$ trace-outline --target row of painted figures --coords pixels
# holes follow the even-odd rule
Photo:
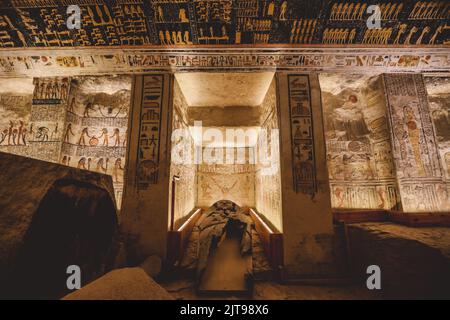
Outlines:
[[[15,121],[10,120],[8,128],[3,129],[0,133],[0,145],[15,146],[26,146],[29,141],[28,137],[31,136],[33,141],[46,142],[53,141],[53,137],[58,134],[58,122],[53,131],[47,127],[43,126],[39,126],[35,129],[32,123],[28,129],[23,120],[19,120],[17,124]]]
[[[75,168],[86,170],[107,174],[111,174],[115,183],[122,182],[123,178],[123,170],[124,172],[123,162],[122,158],[116,158],[112,167],[109,166],[110,158],[106,157],[105,158],[101,157],[101,158],[94,159],[90,157],[83,157],[79,158],[76,166],[71,163],[73,159],[70,155],[64,155],[61,160],[61,164],[68,166],[77,167]],[[95,165],[92,164],[95,163]]]
[[[35,78],[34,81],[35,88],[33,94],[33,99],[58,99],[65,100],[67,97],[69,85],[69,81],[68,78],[64,78],[60,81],[56,80],[53,81],[51,80]]]
[[[28,129],[23,120],[19,120],[17,124],[11,120],[8,128],[6,128],[0,132],[0,145],[15,146],[26,146],[28,142],[28,136],[34,137],[34,141],[46,142],[55,140],[54,139],[58,134],[58,123],[53,131],[44,126],[40,126],[34,129],[32,123]],[[107,128],[102,128],[98,136],[89,133],[89,128],[86,127],[81,130],[77,144],[84,146],[88,145],[91,146],[114,147],[125,147],[126,143],[126,139],[122,138],[121,133],[119,128],[114,128],[111,136]],[[75,135],[71,122],[69,123],[66,129],[63,141],[70,144],[70,137]]]
[[[102,128],[98,136],[89,134],[89,127],[84,127],[79,134],[79,138],[77,144],[83,146],[89,145],[90,146],[116,147],[125,147],[126,139],[121,139],[121,133],[119,128],[114,128],[112,135],[109,135],[109,132],[107,128]],[[71,123],[69,123],[66,129],[63,141],[70,144],[70,137],[77,135],[73,132],[73,128]],[[110,139],[113,139],[112,144],[110,143]]]

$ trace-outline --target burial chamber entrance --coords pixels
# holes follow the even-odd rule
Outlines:
[[[168,257],[173,264],[194,269],[198,291],[203,292],[248,292],[251,288],[251,281],[255,267],[255,250],[264,257],[266,266],[270,264],[267,255],[270,245],[267,234],[258,235],[259,226],[266,228],[265,233],[282,234],[281,213],[281,196],[279,158],[278,123],[276,105],[276,85],[273,73],[266,72],[254,73],[175,73],[172,124],[172,145],[170,174],[169,235]]]

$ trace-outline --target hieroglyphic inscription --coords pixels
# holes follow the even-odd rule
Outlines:
[[[313,126],[313,120],[311,107],[310,94],[309,79],[307,75],[288,75],[289,97],[289,106],[290,116],[293,165],[294,191],[314,196],[317,190],[316,179],[316,173]]]
[[[152,184],[156,184],[158,181],[160,142],[161,120],[161,114],[162,108],[164,79],[163,75],[150,75],[144,77],[144,82],[142,90],[142,103],[140,117],[139,139],[138,158],[137,185],[138,189],[146,189]]]

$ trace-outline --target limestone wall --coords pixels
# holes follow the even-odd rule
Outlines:
[[[176,182],[175,212],[175,222],[180,221],[191,212],[195,205],[197,193],[196,183],[197,179],[197,165],[193,162],[194,150],[194,141],[189,129],[187,114],[188,105],[181,91],[177,81],[175,79],[174,84],[172,122],[171,150],[170,183],[173,183],[172,177],[176,175],[180,177],[180,180]],[[172,187],[169,190],[169,200],[172,196]],[[169,201],[169,208],[171,211],[171,201]]]
[[[0,79],[0,111],[2,115],[0,122],[1,129],[0,151],[53,162],[58,162],[61,145],[65,114],[65,105],[67,97],[69,78],[11,78],[9,79]]]
[[[441,164],[445,174],[445,178],[448,186],[450,179],[450,77],[424,77],[428,95],[429,106],[432,120],[434,126],[440,158]]]
[[[128,252],[128,258],[130,262],[141,263],[147,256],[155,254],[165,258],[167,232],[168,228],[170,163],[170,153],[171,111],[173,83],[173,75],[161,73],[142,76],[135,76],[130,123],[128,150],[126,169],[125,190],[122,209],[122,230],[126,237]]]
[[[450,205],[444,171],[442,164],[439,160],[439,150],[430,112],[426,89],[421,74],[383,74],[389,109],[389,119],[391,127],[391,139],[396,169],[396,173],[402,204],[403,210],[407,212],[427,212],[446,211],[450,210]]]
[[[69,94],[66,107],[65,123],[62,141],[62,148],[59,162],[70,166],[111,175],[113,179],[116,200],[120,209],[123,194],[125,161],[127,142],[127,133],[131,94],[131,76],[116,76],[112,75],[99,77],[75,77],[71,78]]]
[[[131,88],[131,76],[102,76],[57,77],[14,79],[0,79],[0,111],[2,115],[1,124],[0,150],[5,152],[62,164],[78,168],[113,175],[116,202],[120,209],[123,189],[128,120]]]
[[[283,238],[285,271],[287,277],[328,276],[335,272],[335,261],[333,255],[333,230],[330,193],[327,167],[319,84],[317,74],[277,73],[279,105],[280,127],[280,151],[281,167]]]
[[[261,106],[260,123],[261,128],[255,150],[256,161],[255,174],[255,206],[258,212],[264,216],[280,233],[283,229],[282,223],[280,161],[279,138],[279,134],[278,111],[276,97],[276,82],[274,78],[271,84]]]
[[[389,126],[383,84],[380,76],[369,76],[345,74],[321,74],[320,79],[324,117],[328,170],[330,178],[331,196],[333,208],[369,209],[396,209],[400,207],[390,140]]]
[[[254,148],[244,147],[241,148],[203,148],[202,150],[204,155],[216,154],[217,156],[221,155],[222,161],[219,163],[207,163],[206,161],[198,165],[198,180],[197,187],[198,191],[197,206],[208,207],[219,200],[230,200],[242,207],[248,206],[252,208],[255,204],[255,179]],[[227,151],[229,154],[229,159],[233,158],[237,159],[238,152],[243,154],[244,163],[226,164]]]

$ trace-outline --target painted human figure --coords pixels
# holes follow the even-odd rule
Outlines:
[[[166,30],[165,32],[166,42],[167,45],[171,45],[173,44],[171,38],[170,31]]]
[[[344,167],[344,178],[345,180],[349,180],[353,178],[352,177],[354,170],[351,165],[353,161],[352,159],[354,155],[343,154],[342,162]]]
[[[406,128],[407,137],[411,146],[414,156],[418,174],[422,177],[425,173],[424,166],[421,156],[420,147],[420,129],[417,123],[416,116],[415,118],[414,110],[409,106],[403,106],[403,113],[404,113],[403,117]]]
[[[108,169],[109,158],[106,158],[105,162],[103,158],[101,158],[97,161],[96,170],[94,171],[101,172],[102,172],[106,174]]]
[[[101,137],[100,135],[99,139],[103,138],[103,146],[104,146],[108,147],[109,145],[109,139],[108,132],[107,128],[103,128],[101,132]]]
[[[158,16],[156,20],[159,22],[164,22],[164,15],[163,10],[161,6],[158,6],[157,10]]]
[[[72,130],[72,125],[73,124],[69,123],[66,130],[66,133],[65,133],[63,141],[68,143],[70,141],[69,134],[73,136],[75,135]]]
[[[33,95],[33,99],[38,99],[40,85],[39,82],[39,78],[34,78],[33,83],[35,87],[34,88]]]
[[[49,82],[46,84],[45,93],[45,99],[50,99],[52,95],[52,84],[53,83]]]
[[[339,187],[338,187],[334,189],[334,194],[336,198],[338,201],[337,205],[336,205],[338,208],[343,207],[344,201],[344,190]]]
[[[86,127],[82,129],[80,137],[78,143],[80,145],[86,145],[85,137],[91,138],[89,137],[91,137],[88,132],[88,128]]]
[[[186,44],[193,44],[189,39],[189,31],[185,31],[184,34],[184,35],[183,39]]]
[[[281,5],[280,11],[279,20],[284,20],[288,19],[286,17],[287,4],[287,1],[284,1]]]
[[[3,143],[8,135],[8,129],[4,129],[1,134],[0,143],[1,144]]]
[[[164,34],[165,33],[161,30],[160,29],[159,34],[160,44],[162,45],[166,45]]]
[[[185,9],[181,8],[179,11],[179,16],[180,22],[185,23],[189,22],[189,20],[186,16],[186,12]]]
[[[86,159],[87,158],[83,157],[79,160],[77,167],[78,169],[82,169],[86,170]]]
[[[19,144],[17,142],[18,142],[18,138],[17,141],[16,143],[16,137],[17,139],[18,137],[18,129],[14,128],[12,133],[13,137],[13,144],[15,145]]]
[[[120,131],[117,127],[116,129],[115,127],[113,135],[109,138],[114,138],[114,142],[113,146],[115,147],[119,147],[120,145]]]
[[[51,134],[51,140],[54,140],[54,137],[57,137],[58,133],[58,129],[59,123],[57,122],[55,126],[55,128],[53,132]]]
[[[60,89],[60,98],[64,100],[65,99],[67,98],[67,91],[68,87],[67,80],[66,78],[64,79],[63,79]]]
[[[347,141],[356,140],[366,140],[366,135],[370,132],[367,126],[356,95],[350,95],[347,101],[343,105],[343,106],[335,109],[332,115],[331,122],[338,138],[338,140],[343,140]]]
[[[399,44],[400,38],[402,34],[406,31],[407,25],[408,24],[400,24],[395,40],[394,39],[393,44]]]
[[[24,128],[22,130],[22,143],[23,145],[27,145],[26,141],[27,131],[27,130],[28,129]]]
[[[378,208],[382,209],[386,207],[386,191],[381,187],[382,188],[377,188],[377,192],[379,197],[380,202],[378,206]]]
[[[113,174],[114,182],[120,182],[119,179],[120,175],[121,177],[121,171],[122,173],[124,169],[122,166],[122,160],[121,158],[117,158],[115,162],[113,170]]]
[[[410,31],[404,42],[404,44],[409,44],[407,45],[411,44],[411,40],[413,35],[418,31],[418,28],[414,26],[410,29]]]
[[[363,157],[365,158],[366,166],[366,171],[365,169],[366,175],[366,179],[369,180],[373,180],[375,178],[373,168],[372,170],[372,165],[371,158],[369,154],[367,154]]]
[[[13,137],[14,126],[14,122],[12,121],[10,121],[10,125],[8,129],[8,145],[11,145],[11,141]],[[14,143],[15,145],[15,142],[13,138]]]
[[[75,102],[76,102],[75,98],[74,96],[71,100],[71,101],[68,107],[68,111],[74,113]]]
[[[24,136],[23,138],[23,133],[24,129],[27,130],[24,127],[24,122],[20,120],[19,119],[19,123],[18,136],[17,143],[19,146],[22,142],[25,146]]]
[[[59,98],[59,88],[58,83],[59,82],[55,81],[52,86],[51,89],[51,97],[52,99],[56,99]]]
[[[39,86],[39,90],[38,94],[37,99],[43,99],[44,97],[45,90],[46,86],[45,87],[45,82],[41,82]]]
[[[91,102],[88,102],[85,107],[83,115],[85,117],[90,117],[89,112],[90,111],[94,111],[94,109]]]
[[[443,29],[443,25],[438,26],[435,32],[429,41],[428,45],[429,44],[434,44],[438,36],[442,31]]]

